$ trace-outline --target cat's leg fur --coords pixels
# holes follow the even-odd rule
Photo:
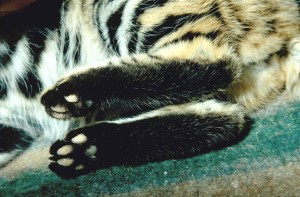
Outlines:
[[[88,68],[82,71],[78,71],[64,78],[42,96],[42,102],[51,116],[60,119],[83,116],[97,109],[109,110],[111,106],[130,109],[143,109],[143,111],[158,110],[139,115],[134,118],[109,122],[99,122],[90,126],[71,131],[65,140],[56,142],[51,149],[52,158],[55,162],[50,165],[51,169],[62,176],[75,176],[95,169],[116,165],[142,163],[167,159],[191,156],[220,146],[224,146],[238,137],[245,127],[246,121],[242,108],[232,104],[226,104],[215,101],[201,103],[210,98],[218,98],[223,95],[225,90],[238,74],[234,66],[225,61],[212,64],[200,64],[189,61],[165,61],[159,58],[142,58],[130,57],[109,64],[105,67]],[[176,105],[172,107],[161,108],[169,105]],[[96,159],[92,159],[96,153]],[[194,104],[183,104],[192,102]],[[175,106],[180,104],[184,106]]]
[[[190,156],[225,145],[239,138],[240,134],[247,129],[244,108],[237,105],[222,103],[214,101],[216,106],[222,106],[222,112],[231,111],[226,107],[231,105],[237,107],[230,115],[221,113],[213,107],[206,107],[207,103],[213,101],[201,102],[205,99],[214,97],[224,90],[233,80],[237,72],[233,72],[226,63],[219,63],[207,65],[200,65],[185,62],[157,63],[136,67],[121,61],[121,64],[103,68],[95,68],[76,73],[65,78],[45,94],[42,100],[49,114],[57,118],[67,118],[73,116],[80,116],[86,113],[79,113],[83,104],[91,100],[94,105],[104,110],[109,109],[105,103],[122,107],[122,101],[132,101],[131,105],[148,109],[152,109],[174,104],[178,104],[193,101],[197,103],[172,106],[163,108],[133,117],[113,121],[99,122],[94,125],[71,131],[64,141],[59,141],[52,146],[51,151],[53,163],[49,167],[61,176],[72,177],[96,169],[121,164],[133,165],[153,161]],[[290,73],[289,69],[297,69],[299,64],[297,60],[298,54],[297,42],[293,40],[288,49],[288,56],[281,59],[278,55],[274,55],[270,60],[264,63],[269,63],[273,77],[280,79],[280,83],[274,85],[266,83],[265,92],[272,90],[279,91],[284,81],[287,89],[296,89],[299,79],[290,78],[288,73],[295,75],[295,71]],[[89,87],[87,92],[74,91],[79,84],[83,87]],[[153,106],[136,102],[143,99],[148,100],[157,105]],[[167,73],[172,70],[178,71],[178,75],[168,77]],[[96,94],[96,98],[89,94],[88,91],[103,93],[102,95]],[[224,79],[218,73],[227,73]],[[117,102],[111,102],[111,98],[116,98]],[[180,135],[183,141],[176,141]],[[256,77],[265,76],[262,72]],[[90,82],[95,82],[101,86],[94,85]],[[153,147],[158,149],[151,153]],[[262,63],[263,68],[269,66]],[[187,145],[184,149],[180,144]],[[293,85],[289,86],[291,79]],[[191,78],[190,73],[195,73]],[[135,135],[142,138],[134,138]],[[104,100],[104,105],[100,101]],[[151,143],[147,143],[149,138]],[[171,146],[173,142],[175,146]]]
[[[16,156],[23,151],[23,149],[28,147],[31,143],[33,139],[30,136],[26,135],[26,132],[20,129],[2,125],[0,125],[0,142],[1,140],[0,149],[0,167],[4,166],[8,161],[12,159]]]
[[[289,96],[300,99],[300,37],[297,37],[292,40],[288,46],[289,52],[290,53],[288,57],[282,61],[283,66],[285,71],[286,85],[286,89],[289,95]]]
[[[90,67],[72,74],[62,79],[42,96],[42,102],[45,106],[48,113],[54,118],[61,119],[84,116],[96,109],[106,111],[112,107],[116,107],[130,110],[143,109],[143,111],[155,109],[168,105],[175,104],[179,104],[193,101],[197,101],[219,96],[228,86],[234,79],[238,71],[231,69],[231,64],[225,61],[212,64],[200,64],[188,60],[176,61],[168,61],[157,58],[145,57],[138,56],[139,58],[133,56],[109,63],[108,66]]]
[[[64,140],[55,142],[50,150],[52,162],[49,167],[52,171],[65,178],[71,178],[91,171],[116,165],[139,165],[149,162],[160,161],[168,159],[178,159],[196,155],[208,151],[221,148],[235,143],[244,137],[248,130],[248,122],[242,107],[236,104],[231,104],[214,100],[209,100],[203,102],[169,106],[142,114],[134,117],[108,121],[99,122],[93,125],[71,131]]]
[[[284,101],[292,99],[300,99],[300,40],[298,36],[282,47],[282,49],[274,54],[270,55],[267,59],[256,63],[245,68],[242,73],[239,80],[237,82],[230,85],[228,93],[230,97],[238,103],[242,105],[250,112],[260,109],[275,100],[275,102],[280,101]]]

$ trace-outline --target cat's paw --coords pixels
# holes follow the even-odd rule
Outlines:
[[[73,178],[97,169],[98,163],[97,153],[99,151],[97,146],[93,143],[95,139],[87,134],[86,134],[81,130],[75,130],[70,132],[64,140],[57,141],[51,146],[50,151],[51,156],[50,159],[52,161],[49,166],[50,169],[58,175],[63,178]]]
[[[88,95],[88,91],[90,90],[89,84],[86,83],[84,77],[70,76],[60,81],[54,86],[46,91],[41,97],[41,101],[45,108],[48,114],[53,117],[59,119],[65,119],[73,117],[81,117],[86,115],[95,110],[95,102],[91,100]]]

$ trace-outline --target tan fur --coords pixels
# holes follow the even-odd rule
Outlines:
[[[49,159],[48,159],[50,155],[49,152],[49,146],[48,148],[30,149],[25,152],[20,156],[17,158],[12,162],[11,162],[0,170],[0,178],[5,178],[12,179],[16,178],[20,174],[24,172],[40,170],[44,170],[50,173],[50,172],[47,167],[49,163]]]
[[[216,1],[179,1],[174,0],[161,7],[147,10],[139,19],[143,27],[144,32],[160,24],[168,15],[191,14],[207,14],[209,10],[219,11],[222,17],[218,20],[214,15],[208,15],[198,20],[192,21],[181,28],[177,31],[170,34],[159,40],[150,50],[151,53],[166,59],[187,59],[198,62],[207,63],[211,63],[223,60],[231,60],[236,64],[233,70],[239,70],[239,79],[232,84],[228,92],[232,99],[243,105],[250,111],[256,110],[276,97],[286,87],[292,91],[293,96],[300,95],[300,90],[299,85],[294,86],[299,83],[299,65],[295,60],[291,59],[290,54],[280,56],[276,53],[295,42],[295,38],[300,36],[300,25],[299,12],[296,4],[292,1],[262,1],[258,0],[244,1],[235,1],[231,0],[225,1],[220,0]],[[198,37],[190,41],[183,41],[176,43],[170,43],[174,40],[181,37],[188,32],[199,33],[204,35],[210,32],[218,32],[217,38],[213,41],[203,37]],[[291,47],[288,47],[288,52],[293,53]],[[157,20],[158,14],[162,20]],[[264,61],[269,57],[269,62]]]

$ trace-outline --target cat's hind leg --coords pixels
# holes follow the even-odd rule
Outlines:
[[[63,178],[71,178],[98,169],[110,167],[116,165],[138,165],[150,162],[160,161],[168,159],[178,159],[192,156],[212,150],[222,148],[234,144],[243,138],[249,129],[249,120],[239,105],[222,102],[215,100],[210,100],[203,102],[169,106],[142,114],[129,118],[124,118],[111,121],[103,121],[87,127],[79,128],[70,132],[64,140],[58,141],[52,145],[50,152],[53,156],[51,158],[52,162],[49,167],[53,171]]]

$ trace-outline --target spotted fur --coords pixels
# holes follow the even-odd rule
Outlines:
[[[295,0],[255,0],[249,1],[219,0],[69,0],[40,0],[20,12],[0,18],[0,122],[1,126],[0,140],[4,142],[0,146],[0,164],[5,168],[12,165],[13,159],[22,153],[27,147],[31,150],[54,143],[50,149],[51,158],[50,169],[64,178],[71,178],[91,171],[116,165],[138,165],[149,162],[178,158],[184,158],[224,147],[236,143],[247,134],[251,122],[248,116],[272,101],[284,92],[295,98],[300,97],[300,49],[299,8]]]

